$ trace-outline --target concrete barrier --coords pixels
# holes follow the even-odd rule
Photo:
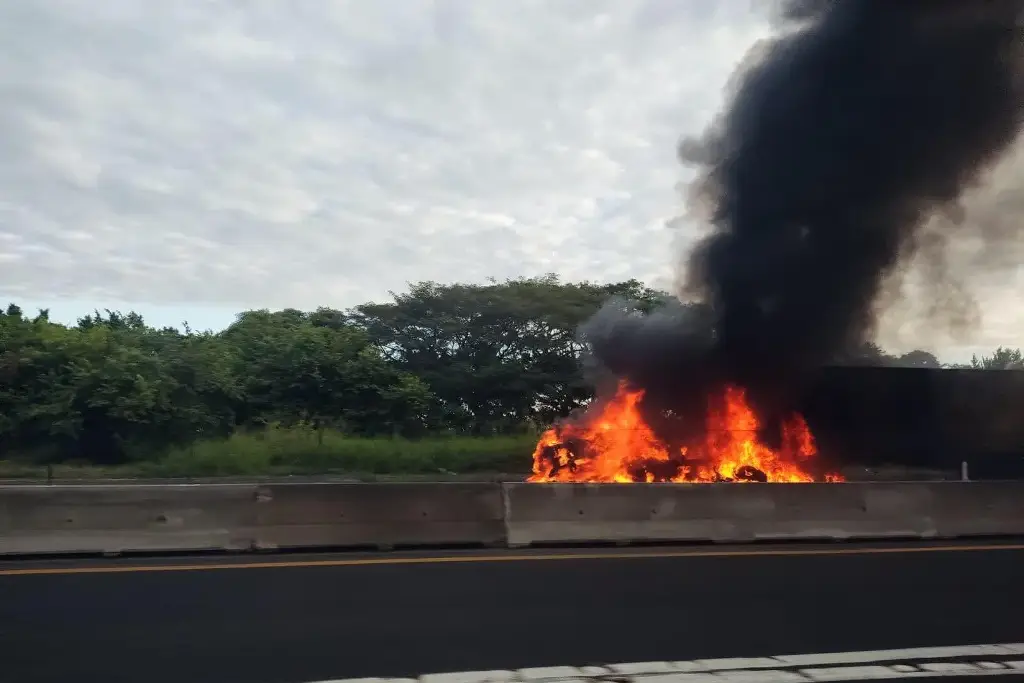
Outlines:
[[[950,538],[1024,534],[1024,485],[1013,482],[962,483],[958,482],[893,483],[799,484],[658,484],[644,485],[588,484],[555,484],[544,486],[505,483],[507,543],[513,547],[541,544],[601,542],[748,542],[762,540],[839,540],[905,538]]]
[[[373,484],[254,484],[119,486],[0,486],[0,554],[93,553],[283,549],[287,548],[376,547],[471,544],[491,545],[504,543],[504,508],[500,485],[481,483],[419,484],[415,483]]]
[[[0,487],[0,554],[71,553],[116,553],[130,551],[188,551],[241,550],[251,547],[252,541],[248,534],[256,519],[256,486],[224,484],[216,485],[143,486],[24,486]]]
[[[0,555],[59,554],[112,554],[128,552],[232,551],[462,545],[522,547],[537,544],[675,542],[749,542],[763,540],[828,540],[1024,536],[1024,482],[875,482],[835,484],[582,484],[404,483],[238,484],[98,486],[0,486]]]
[[[402,483],[371,484],[344,483],[340,484],[278,484],[259,487],[254,546],[267,549],[365,546],[383,548],[399,546],[450,545],[503,545],[505,537],[503,500],[500,485],[491,483],[442,483],[436,484]]]

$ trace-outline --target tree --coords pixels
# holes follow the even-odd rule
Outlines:
[[[353,436],[510,433],[531,431],[573,411],[593,398],[580,366],[586,343],[578,331],[609,299],[624,300],[644,313],[668,302],[668,295],[634,280],[615,283],[565,283],[551,275],[473,284],[418,283],[384,303],[368,303],[348,311],[325,308],[245,311],[220,333],[150,327],[137,312],[93,311],[69,327],[50,321],[47,310],[29,318],[16,303],[0,310],[0,457],[20,456],[48,462],[77,459],[110,464],[150,458],[204,439],[224,438],[240,429],[303,426],[322,436],[330,428]],[[936,356],[920,350],[893,357],[875,344],[865,344],[844,354],[845,364],[939,368]],[[973,359],[971,368],[1024,369],[1020,351],[1000,348],[993,355]]]
[[[562,284],[554,274],[538,278],[523,278],[481,285],[424,283],[413,284],[407,294],[393,294],[393,303],[362,305],[350,313],[352,321],[364,328],[386,357],[404,370],[421,378],[440,400],[441,420],[456,430],[477,433],[502,432],[520,429],[532,420],[547,422],[590,399],[591,391],[579,374],[579,357],[582,350],[576,330],[610,295],[627,296],[650,308],[665,296],[634,281],[610,285],[588,283]]]
[[[237,322],[221,334],[149,328],[137,313],[104,312],[85,316],[72,328],[52,323],[42,313],[31,321],[12,305],[0,317],[0,453],[17,453],[42,461],[83,460],[110,465],[152,456],[199,439],[228,436],[237,426],[277,424],[308,424],[319,431],[331,426],[355,434],[422,434],[434,400],[423,382],[385,360],[363,330],[351,324],[343,314],[252,311],[240,315]]]
[[[989,356],[984,356],[980,357],[973,355],[971,360],[970,367],[974,369],[997,370],[1020,370],[1024,369],[1024,360],[1020,349],[1012,349],[1003,347],[999,347]]]
[[[251,311],[241,315],[223,335],[235,350],[236,375],[242,378],[244,405],[240,406],[241,422],[251,424],[282,423],[286,425],[308,423],[321,433],[323,428],[334,427],[361,434],[414,433],[421,429],[431,398],[423,382],[389,364],[373,346],[364,331],[350,324],[323,325],[321,311],[310,315],[291,310],[281,312]]]
[[[118,463],[204,436],[229,433],[233,425],[233,413],[217,397],[234,395],[232,379],[217,362],[222,353],[209,338],[185,338],[175,333],[159,332],[146,328],[140,316],[98,318],[69,329],[39,317],[31,321],[15,316],[0,322],[4,350],[0,362],[4,390],[0,395],[0,406],[5,417],[3,433],[5,445],[26,450],[45,460],[81,459],[102,463]]]
[[[836,358],[835,362],[840,365],[865,366],[871,366],[888,365],[892,359],[879,345],[874,342],[869,341],[853,348],[847,349]]]
[[[912,367],[937,369],[942,367],[941,363],[932,353],[921,350],[916,350],[901,355],[891,360],[889,364],[893,366],[902,367]]]

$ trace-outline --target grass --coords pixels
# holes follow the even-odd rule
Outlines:
[[[52,478],[56,480],[115,478],[190,478],[232,476],[348,475],[360,478],[384,476],[520,473],[528,472],[536,437],[531,435],[483,437],[441,437],[413,440],[397,438],[360,438],[326,430],[320,439],[309,429],[269,429],[263,432],[238,433],[225,440],[200,441],[190,447],[172,451],[157,459],[110,467],[71,463],[53,466],[48,474],[46,467],[12,460],[0,460],[0,479]]]

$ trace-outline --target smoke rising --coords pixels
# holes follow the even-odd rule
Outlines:
[[[614,302],[581,330],[597,362],[610,373],[646,390],[645,407],[653,424],[666,409],[685,414],[695,396],[694,410],[704,411],[706,393],[729,381],[746,387],[755,406],[770,415],[784,409],[813,371],[874,338],[879,303],[913,262],[935,303],[928,312],[963,327],[976,324],[969,293],[949,262],[949,245],[967,232],[981,245],[977,254],[1002,252],[992,246],[1017,237],[1016,221],[994,219],[988,209],[963,205],[964,194],[980,186],[1017,137],[1022,125],[1024,36],[1019,26],[1024,0],[792,0],[778,4],[776,35],[753,49],[732,79],[725,108],[703,135],[680,144],[679,158],[698,173],[688,196],[689,209],[710,231],[685,257],[682,294],[701,303],[675,305],[649,317],[637,316]],[[1022,204],[1004,199],[1003,208]]]

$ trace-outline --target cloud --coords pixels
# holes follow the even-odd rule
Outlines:
[[[558,271],[565,279],[611,280],[637,277],[657,286],[670,286],[677,235],[664,224],[681,210],[676,184],[686,179],[674,156],[679,138],[699,131],[718,108],[728,75],[753,43],[767,31],[763,1],[617,0],[179,0],[162,4],[133,0],[20,0],[0,5],[0,295],[20,301],[130,302],[177,311],[183,306],[216,308],[350,306],[423,279],[472,281]]]
[[[0,7],[0,77],[5,83],[0,122],[0,290],[9,296],[48,300],[60,297],[245,306],[351,305],[420,279],[469,280],[557,271],[567,278],[664,278],[671,264],[663,222],[677,210],[675,142],[711,117],[724,78],[763,26],[741,1],[719,10],[712,3],[594,0],[495,0],[261,1],[23,0]]]

